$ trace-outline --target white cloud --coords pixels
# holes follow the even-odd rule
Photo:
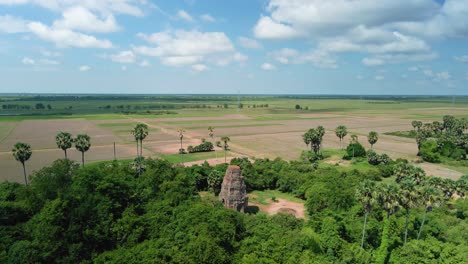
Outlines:
[[[367,66],[377,66],[384,65],[385,63],[385,61],[381,59],[375,58],[364,58],[362,61],[363,64]]]
[[[144,14],[141,8],[148,6],[152,6],[151,2],[144,0],[101,0],[97,1],[83,0],[0,0],[0,5],[17,5],[30,4],[39,6],[53,11],[60,12],[74,6],[81,6],[87,9],[98,12],[102,14],[108,14],[113,13],[130,15],[137,16],[143,16]]]
[[[0,32],[11,33],[20,33],[27,32],[28,30],[27,25],[27,21],[23,20],[23,19],[8,15],[5,15],[1,16],[0,14]]]
[[[339,0],[270,0],[266,10],[270,15],[261,17],[257,23],[256,27],[261,24],[273,24],[268,27],[273,28],[277,25],[281,25],[286,27],[292,32],[302,32],[302,35],[312,37],[341,34],[359,25],[365,25],[369,27],[376,27],[395,22],[406,21],[422,21],[436,14],[439,9],[439,5],[432,0],[382,0],[378,1],[372,0],[351,1]],[[258,34],[257,37],[267,37],[267,35]],[[297,37],[294,34],[288,37]]]
[[[205,71],[209,68],[205,65],[203,64],[194,64],[196,65],[192,65],[192,68],[194,71],[201,72]]]
[[[270,39],[288,39],[297,37],[301,36],[301,33],[289,26],[275,21],[271,18],[267,16],[262,16],[254,27],[254,32],[255,36],[259,38]]]
[[[238,38],[238,41],[241,46],[248,49],[257,49],[261,48],[261,46],[259,42],[257,40],[248,38],[246,37],[242,37],[242,36]]]
[[[112,55],[109,56],[112,61],[120,63],[135,63],[136,61],[136,57],[133,51],[127,50],[129,51],[123,51],[116,54]]]
[[[138,33],[137,36],[153,45],[150,46],[136,46],[132,47],[134,52],[141,55],[148,56],[159,57],[162,64],[169,66],[188,66],[196,64],[203,64],[210,63],[222,66],[229,64],[233,61],[242,62],[248,60],[247,56],[236,51],[230,39],[222,32],[211,32],[189,31],[178,30],[180,31],[171,31],[159,32],[148,35],[149,34]]]
[[[244,62],[248,60],[248,56],[238,52],[236,52],[233,56],[233,60],[239,62]]]
[[[53,27],[59,29],[74,29],[86,32],[114,32],[119,30],[119,27],[113,15],[111,14],[106,15],[104,19],[99,18],[89,10],[81,6],[76,6],[68,9],[63,12],[63,19],[54,22]]]
[[[190,14],[183,10],[179,10],[177,13],[177,17],[180,19],[190,22],[194,22],[194,20],[192,16]]]
[[[79,69],[78,67],[79,71],[84,72],[88,71],[92,68],[91,67],[87,65],[83,65],[79,67]]]
[[[41,52],[42,56],[47,57],[61,57],[62,55],[61,53],[57,52],[50,51],[43,49],[41,49],[40,54]]]
[[[419,68],[415,66],[411,66],[413,67],[409,67],[408,70],[409,71],[415,72],[419,71]]]
[[[162,57],[161,59],[161,63],[168,66],[172,66],[176,67],[183,66],[187,66],[195,64],[201,61],[202,61],[202,57],[198,56],[171,56],[167,57]]]
[[[446,81],[452,78],[451,77],[451,76],[449,72],[447,71],[442,71],[444,72],[439,72],[435,74],[435,80],[438,81]]]
[[[29,22],[28,25],[28,29],[34,34],[43,40],[55,43],[59,47],[68,47],[91,48],[112,48],[112,43],[108,40],[100,40],[92,36],[80,33],[67,29],[58,29],[49,27],[39,22]]]
[[[365,78],[361,75],[357,75],[355,78],[358,80],[362,80]]]
[[[377,81],[381,81],[385,79],[385,77],[381,75],[377,75],[373,78]]]
[[[206,22],[215,22],[216,20],[215,18],[208,14],[204,14],[200,16],[200,19]]]
[[[276,69],[277,68],[273,65],[269,63],[263,63],[261,66],[262,69],[267,71],[271,71]]]
[[[327,52],[327,51],[319,49],[306,52],[300,52],[294,49],[287,48],[283,48],[283,49],[270,53],[270,57],[279,62],[283,64],[304,64],[309,63],[319,68],[338,68],[337,64],[336,59]]]
[[[465,56],[458,56],[454,57],[455,60],[459,62],[466,63],[468,63],[468,55],[463,55]]]
[[[26,65],[33,65],[35,64],[35,60],[32,59],[28,57],[24,57],[22,60],[22,63]]]
[[[139,65],[142,67],[150,67],[151,65],[147,60],[143,60]]]

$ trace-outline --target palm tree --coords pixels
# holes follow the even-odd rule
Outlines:
[[[370,143],[371,147],[371,149],[373,149],[373,145],[378,141],[379,136],[377,132],[373,131],[371,131],[370,133],[369,131],[368,138],[368,142]]]
[[[441,199],[440,197],[440,193],[434,187],[430,186],[424,186],[419,190],[419,194],[421,197],[422,202],[425,208],[424,213],[423,220],[420,227],[417,238],[418,241],[419,239],[421,234],[426,220],[427,213],[431,211],[432,211],[433,207],[437,207],[440,206]]]
[[[184,135],[182,134],[186,131],[182,128],[180,128],[176,131],[179,133],[180,145],[179,153],[181,153],[181,155],[184,151],[183,146],[182,144]]]
[[[376,186],[374,181],[366,180],[359,185],[359,186],[356,191],[356,197],[363,207],[365,212],[363,228],[361,243],[361,248],[363,248],[366,228],[367,218],[374,204],[376,203],[377,199]]]
[[[149,134],[148,127],[146,124],[142,124],[141,122],[141,124],[137,124],[131,132],[133,134],[137,144],[137,158],[142,156],[143,152],[143,141],[148,135]],[[139,145],[140,143],[140,147]]]
[[[398,197],[399,189],[396,184],[385,184],[379,187],[379,195],[378,200],[380,205],[386,213],[386,217],[384,221],[384,225],[382,235],[382,239],[381,244],[378,251],[379,252],[376,258],[376,263],[384,263],[387,257],[388,253],[390,225],[390,216],[397,211],[399,206]]]
[[[416,181],[412,178],[405,178],[401,183],[401,189],[399,195],[399,203],[406,211],[405,233],[404,244],[406,244],[407,240],[408,233],[409,213],[410,209],[417,207],[419,203],[419,198],[420,198],[419,194],[416,189]]]
[[[91,138],[86,134],[79,134],[74,141],[75,144],[75,148],[82,153],[82,165],[84,168],[85,161],[84,157],[84,153],[88,151],[90,149],[91,145]]]
[[[230,140],[231,139],[227,136],[223,136],[222,138],[221,136],[221,141],[225,142],[224,143],[225,159],[225,163],[227,163],[226,152],[227,154],[228,147],[228,143]]]
[[[346,126],[341,125],[339,126],[335,129],[335,133],[338,138],[339,136],[340,142],[340,147],[342,150],[342,141],[347,134],[348,133],[347,130]]]
[[[211,138],[213,145],[215,144],[214,139],[215,135],[214,130],[215,128],[211,126],[209,126],[208,129],[209,133],[209,137]],[[215,149],[216,160],[218,159],[216,150]]]
[[[67,149],[69,149],[72,147],[73,139],[71,134],[67,132],[61,132],[57,134],[55,140],[56,138],[56,143],[58,147],[64,151],[65,159],[68,159],[67,154]]]
[[[31,146],[28,144],[19,142],[15,144],[13,150],[12,148],[12,153],[15,159],[21,163],[23,167],[23,169],[25,184],[28,185],[25,162],[29,160],[32,154]]]

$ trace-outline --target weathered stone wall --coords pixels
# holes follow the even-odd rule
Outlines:
[[[239,166],[231,165],[227,168],[223,181],[219,198],[226,208],[230,208],[234,209],[238,211],[245,212],[248,205],[248,200],[245,183],[241,174],[241,170]]]

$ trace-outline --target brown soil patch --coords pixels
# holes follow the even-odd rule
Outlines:
[[[249,202],[249,206],[257,206],[261,211],[265,212],[269,215],[273,215],[281,213],[285,213],[293,215],[297,218],[305,219],[305,209],[304,204],[303,204],[282,199],[278,199],[276,202],[269,200],[269,205],[261,205]]]

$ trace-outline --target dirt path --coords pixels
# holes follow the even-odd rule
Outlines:
[[[462,175],[463,177],[463,173],[443,167],[437,164],[435,164],[424,162],[425,163],[413,164],[416,166],[420,167],[425,171],[428,176],[434,176],[444,178],[448,178],[454,180],[458,180]]]

